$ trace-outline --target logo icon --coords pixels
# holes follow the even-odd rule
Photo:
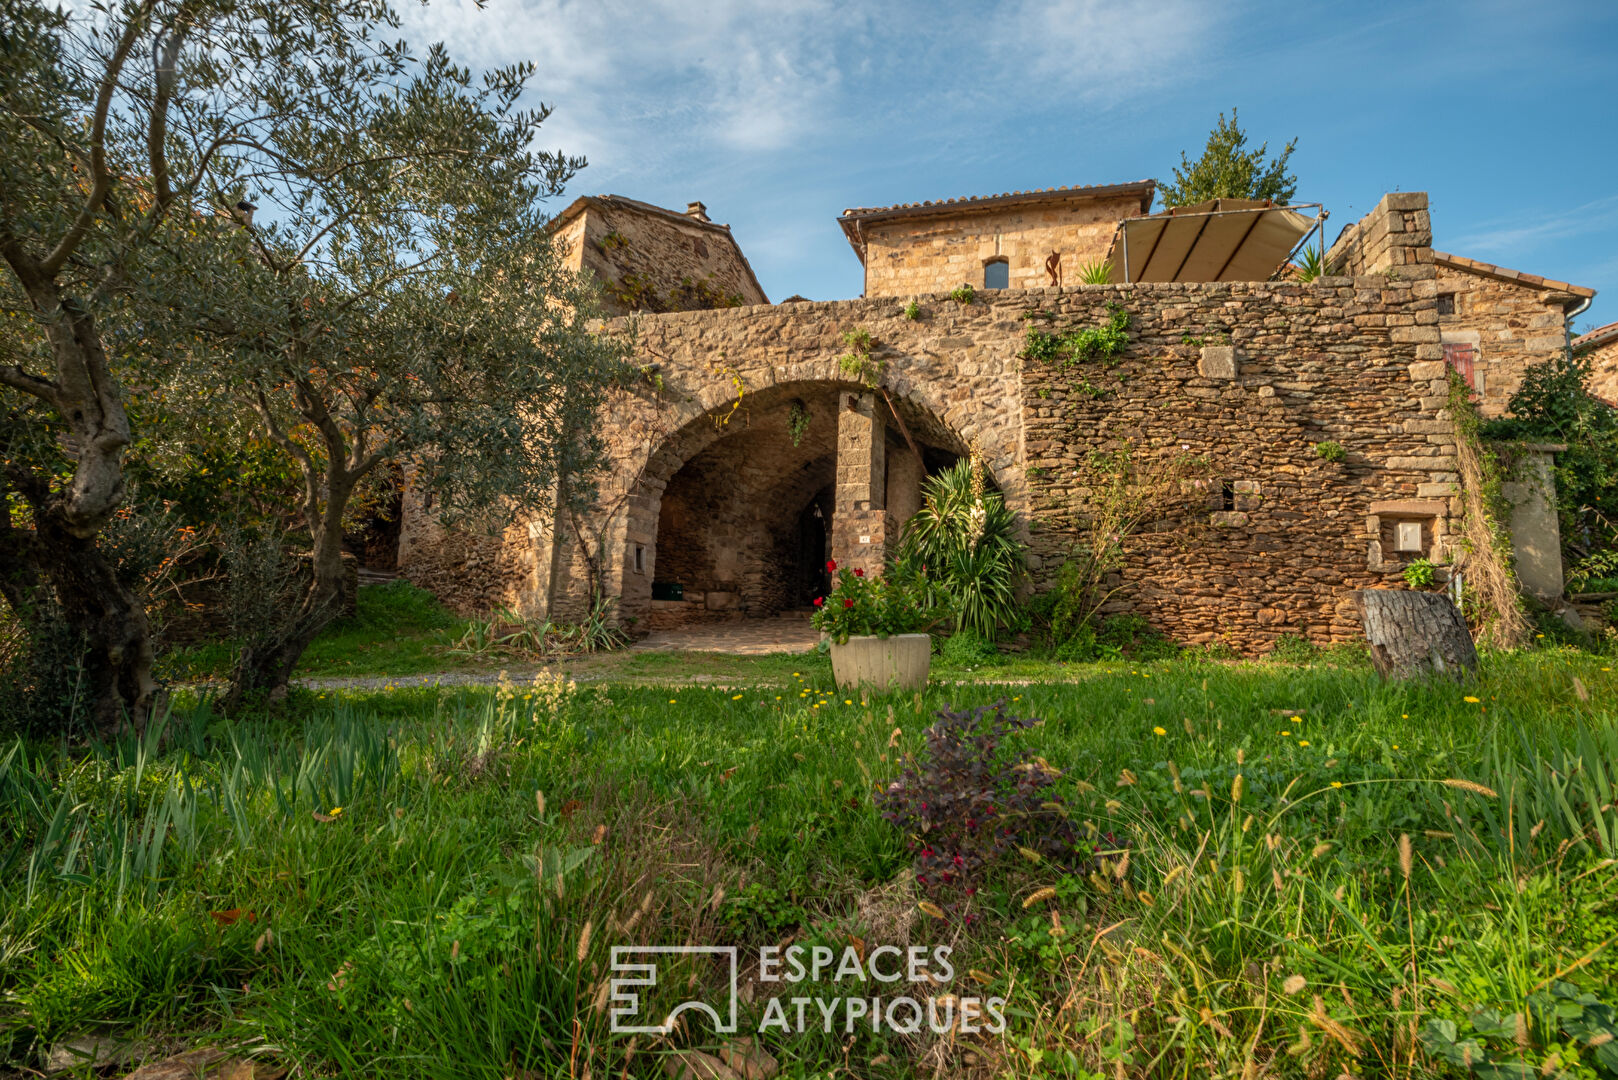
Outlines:
[[[688,1009],[710,1016],[717,1033],[735,1033],[738,1021],[738,958],[736,946],[614,946],[611,951],[611,970],[619,975],[610,981],[610,1029],[613,1033],[663,1035],[671,1031],[678,1016]],[[723,1017],[708,1002],[688,1000],[677,1005],[660,1024],[646,1024],[640,1014],[640,994],[636,988],[657,986],[658,966],[656,959],[658,955],[693,955],[723,957],[728,965],[729,1000],[727,1016]]]

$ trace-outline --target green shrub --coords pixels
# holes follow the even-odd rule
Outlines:
[[[1287,663],[1309,663],[1319,658],[1319,648],[1305,637],[1295,633],[1285,633],[1277,638],[1268,658],[1275,661]]]
[[[975,299],[975,290],[971,284],[963,284],[948,294],[951,299],[962,305],[971,305]]]
[[[1331,462],[1343,462],[1346,458],[1346,451],[1340,443],[1330,440],[1326,440],[1314,444],[1314,451],[1317,457],[1323,460]]]
[[[1413,589],[1428,589],[1436,582],[1435,565],[1429,559],[1421,558],[1413,561],[1403,571],[1403,579]]]
[[[906,524],[891,576],[916,588],[924,605],[953,615],[956,631],[970,628],[987,637],[1016,622],[1019,614],[1015,590],[1023,568],[1024,546],[1014,535],[1015,517],[998,493],[988,489],[985,466],[970,457],[923,482],[923,507]]]
[[[1057,660],[1069,662],[1124,659],[1143,661],[1171,658],[1179,653],[1178,646],[1151,627],[1144,617],[1128,613],[1109,616],[1097,628],[1090,623],[1081,624],[1056,647],[1055,656]]]
[[[995,660],[999,656],[994,641],[969,628],[957,631],[944,640],[939,649],[939,656],[942,661],[953,666],[962,667],[974,666]]]
[[[914,321],[919,319],[921,314],[921,307],[917,301],[912,300],[903,308],[903,314],[906,319]]]

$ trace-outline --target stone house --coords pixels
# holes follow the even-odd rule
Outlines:
[[[728,226],[710,221],[702,202],[691,202],[683,214],[617,195],[597,195],[578,198],[551,223],[550,230],[569,270],[590,273],[601,285],[603,307],[611,315],[625,315],[635,311],[660,312],[766,304],[770,303]]]
[[[1618,408],[1618,321],[1597,328],[1573,339],[1571,345],[1574,355],[1589,358],[1591,371],[1588,383],[1591,393]]]
[[[506,604],[566,621],[606,598],[634,628],[797,611],[825,589],[824,558],[878,571],[918,502],[923,477],[972,452],[1025,525],[1031,585],[1045,587],[1083,534],[1095,504],[1094,453],[1129,447],[1138,461],[1194,457],[1200,470],[1127,541],[1113,610],[1133,610],[1176,639],[1264,652],[1285,632],[1325,643],[1359,638],[1351,590],[1393,584],[1413,558],[1450,559],[1461,512],[1448,371],[1464,368],[1453,346],[1470,345],[1486,409],[1497,409],[1527,364],[1555,348],[1564,315],[1591,291],[1434,252],[1425,193],[1393,193],[1336,239],[1326,263],[1337,273],[1316,280],[1174,281],[1078,286],[1076,267],[1105,256],[1122,221],[1148,211],[1154,189],[1147,182],[848,211],[837,220],[866,267],[867,295],[853,300],[767,304],[723,227],[625,200],[569,208],[556,234],[602,282],[645,281],[617,301],[693,299],[677,287],[697,279],[756,300],[738,307],[693,303],[636,319],[637,345],[657,377],[612,391],[599,419],[609,447],[592,512],[515,522],[497,537],[447,536],[407,500],[401,569],[463,611]],[[1052,361],[1030,347],[1038,335],[1103,325],[1118,311],[1128,316],[1127,347],[1106,363]],[[856,378],[842,362],[853,330],[869,335],[872,378]],[[671,262],[627,261],[663,246]],[[948,294],[965,282],[978,291],[966,304]]]
[[[1059,188],[845,210],[837,221],[865,270],[864,295],[869,298],[947,292],[966,284],[978,289],[1023,289],[1077,283],[1080,268],[1106,259],[1118,221],[1149,210],[1155,194],[1155,180],[1131,183]]]

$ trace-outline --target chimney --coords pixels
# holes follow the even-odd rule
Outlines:
[[[707,215],[705,205],[699,201],[688,202],[686,215],[703,222],[707,222],[710,220]]]

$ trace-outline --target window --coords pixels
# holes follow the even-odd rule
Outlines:
[[[984,288],[989,289],[1009,289],[1009,264],[1004,258],[986,263],[984,269]]]
[[[1438,295],[1437,300],[1437,313],[1442,316],[1455,314],[1456,310],[1456,301],[1455,294],[1451,293],[1443,293]]]
[[[633,559],[634,572],[643,574],[645,571],[645,546],[640,544],[634,544]]]
[[[1445,362],[1462,377],[1470,388],[1476,391],[1481,389],[1481,374],[1477,369],[1477,351],[1475,346],[1463,343],[1443,344]]]

